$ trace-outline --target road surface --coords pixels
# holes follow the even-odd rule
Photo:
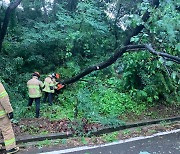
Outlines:
[[[180,154],[180,130],[176,130],[174,131],[169,132],[154,134],[153,136],[143,137],[134,138],[122,141],[115,142],[108,144],[98,146],[88,147],[87,146],[76,148],[67,149],[40,153],[43,154],[59,154],[63,153],[74,154]]]

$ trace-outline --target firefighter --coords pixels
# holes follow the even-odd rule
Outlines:
[[[0,81],[0,129],[2,132],[2,133],[4,140],[6,151],[7,154],[12,154],[17,152],[18,150],[19,152],[19,147],[16,146],[15,136],[14,133],[10,119],[14,118],[13,117],[13,110],[10,103],[9,97],[4,87]]]
[[[28,107],[32,106],[33,101],[35,101],[36,105],[36,116],[34,117],[39,118],[40,108],[40,99],[42,95],[42,90],[44,87],[44,86],[43,82],[39,80],[40,76],[39,72],[34,72],[32,75],[32,79],[30,79],[27,83],[28,90],[29,94],[29,98]]]
[[[43,90],[45,93],[44,97],[43,102],[46,102],[47,98],[48,98],[49,105],[52,106],[53,102],[53,96],[55,92],[56,89],[58,89],[57,84],[58,86],[58,82],[56,80],[60,78],[60,75],[56,73],[52,73],[54,74],[48,75],[49,76],[45,78],[44,82],[45,88]]]

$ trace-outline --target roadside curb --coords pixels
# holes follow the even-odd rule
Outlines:
[[[107,128],[101,129],[97,131],[90,133],[93,135],[97,136],[103,134],[110,133],[112,132],[121,130],[131,128],[143,126],[155,124],[157,124],[161,122],[167,122],[180,121],[180,117],[178,116],[179,117],[166,118],[162,119],[154,120],[143,122],[141,122],[130,124],[125,125],[116,127],[117,128]]]
[[[161,122],[167,122],[180,121],[180,115],[179,117],[175,117],[162,119],[155,120],[143,122],[136,123],[124,125],[123,126],[119,126],[115,128],[106,128],[100,129],[96,131],[93,131],[88,135],[91,136],[93,135],[98,136],[102,134],[110,133],[112,132],[121,130],[131,128],[143,126],[155,124],[157,124]],[[39,135],[28,137],[30,136],[26,137],[27,136],[18,137],[16,138],[16,142],[19,143],[25,143],[29,142],[40,141],[48,139],[66,139],[74,136],[73,135],[72,133],[67,134],[69,133],[53,133],[55,134],[43,135]],[[0,142],[0,144],[3,144],[3,142]]]

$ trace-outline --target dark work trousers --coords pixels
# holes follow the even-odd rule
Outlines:
[[[36,108],[36,118],[39,118],[40,108],[40,98],[29,98],[28,106],[32,106],[33,101],[35,100]]]
[[[49,106],[50,105],[51,106],[53,102],[53,93],[51,93],[45,92],[44,98],[43,101],[45,103],[48,97]]]

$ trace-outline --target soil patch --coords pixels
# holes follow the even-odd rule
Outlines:
[[[14,123],[13,126],[16,137],[17,136],[37,135],[43,135],[51,133],[72,133],[76,135],[77,134],[85,134],[89,132],[90,131],[95,131],[99,129],[105,127],[100,124],[96,123],[91,123],[86,120],[87,119],[83,119],[76,121],[72,121],[68,119],[63,119],[54,121],[50,121],[49,119],[41,117],[42,118],[26,119],[21,119],[18,123]],[[168,106],[160,105],[162,106],[151,107],[146,111],[140,115],[136,115],[132,113],[130,114],[128,113],[121,116],[120,115],[120,119],[124,120],[126,122],[131,123],[145,121],[156,119],[178,116],[180,115],[180,107],[176,106]],[[2,136],[0,136],[0,140],[2,140]]]

